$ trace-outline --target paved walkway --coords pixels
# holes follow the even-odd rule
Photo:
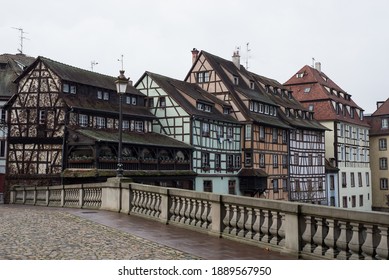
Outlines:
[[[177,260],[204,259],[216,260],[221,259],[294,259],[290,256],[225,239],[214,237],[205,234],[128,215],[107,211],[80,209],[14,205],[0,205],[0,260],[10,259],[19,260],[36,259],[43,260],[47,259],[74,260],[94,259],[103,260],[134,259],[140,260],[144,259]]]

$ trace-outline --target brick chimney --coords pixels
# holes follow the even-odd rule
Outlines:
[[[232,61],[237,68],[240,69],[240,59],[239,50],[235,50],[237,51],[234,51],[232,58]]]
[[[386,101],[378,101],[377,103],[376,101],[377,107],[377,109],[381,107],[385,102]]]
[[[194,64],[198,57],[199,51],[195,48],[193,48],[191,52],[192,52],[192,64]]]
[[[315,62],[315,69],[319,71],[320,73],[321,71],[321,63],[319,62]]]

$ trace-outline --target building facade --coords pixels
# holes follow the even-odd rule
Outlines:
[[[363,109],[356,104],[351,98],[351,95],[347,93],[331,80],[327,75],[322,72],[320,63],[316,63],[315,67],[305,66],[289,79],[284,85],[292,91],[295,98],[301,102],[306,109],[315,112],[315,118],[321,122],[328,130],[325,137],[325,149],[326,159],[330,162],[335,164],[335,167],[339,168],[339,188],[334,192],[338,197],[329,197],[329,202],[334,201],[338,201],[337,207],[350,208],[361,210],[371,210],[372,201],[371,194],[371,179],[369,159],[369,126],[364,118]]]
[[[367,117],[367,120],[370,125],[370,161],[372,180],[372,204],[373,210],[389,212],[389,191],[388,187],[389,173],[388,165],[389,153],[388,147],[389,137],[389,98],[385,101],[377,102],[377,110],[372,115]]]
[[[196,175],[194,190],[226,194],[241,194],[239,187],[239,179],[237,175],[241,168],[241,124],[230,116],[231,109],[230,105],[216,98],[196,85],[174,79],[153,73],[146,72],[136,84],[136,88],[147,96],[149,110],[158,118],[153,125],[153,130],[159,133],[167,135],[194,147],[192,168]]]

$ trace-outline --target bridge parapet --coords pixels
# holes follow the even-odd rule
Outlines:
[[[311,259],[389,259],[389,214],[385,213],[355,211],[324,206],[253,198],[230,195],[221,195],[132,183],[125,178],[114,178],[105,183],[42,187],[13,187],[11,194],[11,203],[65,207],[74,207],[115,211],[150,219],[167,224],[178,226],[271,249],[295,255],[300,258]]]

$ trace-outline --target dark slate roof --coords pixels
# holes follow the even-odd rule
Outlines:
[[[178,80],[150,72],[144,73],[150,76],[157,84],[185,110],[188,114],[205,118],[227,122],[238,123],[232,116],[224,114],[218,111],[214,106],[216,103],[222,107],[230,107],[230,105],[214,96],[201,88],[197,85]],[[185,95],[186,95],[197,101],[200,101],[213,106],[212,112],[207,112],[198,110],[197,107],[190,102]]]
[[[124,144],[141,145],[147,146],[168,147],[188,149],[192,149],[192,146],[165,135],[160,134],[151,132],[149,133],[127,132],[123,132],[122,137],[122,141]],[[119,136],[117,131],[110,130],[92,129],[78,129],[77,132],[97,141],[112,142],[118,142]]]
[[[17,55],[9,54],[2,54],[0,57],[0,64],[6,65],[5,69],[0,68],[0,98],[3,98],[5,100],[9,99],[12,95],[16,93],[17,89],[17,85],[14,82],[17,78],[23,71],[28,66],[35,61],[35,58],[27,56],[23,54],[15,54]]]
[[[264,170],[260,169],[246,168],[242,168],[238,174],[239,177],[268,177],[268,175]]]

